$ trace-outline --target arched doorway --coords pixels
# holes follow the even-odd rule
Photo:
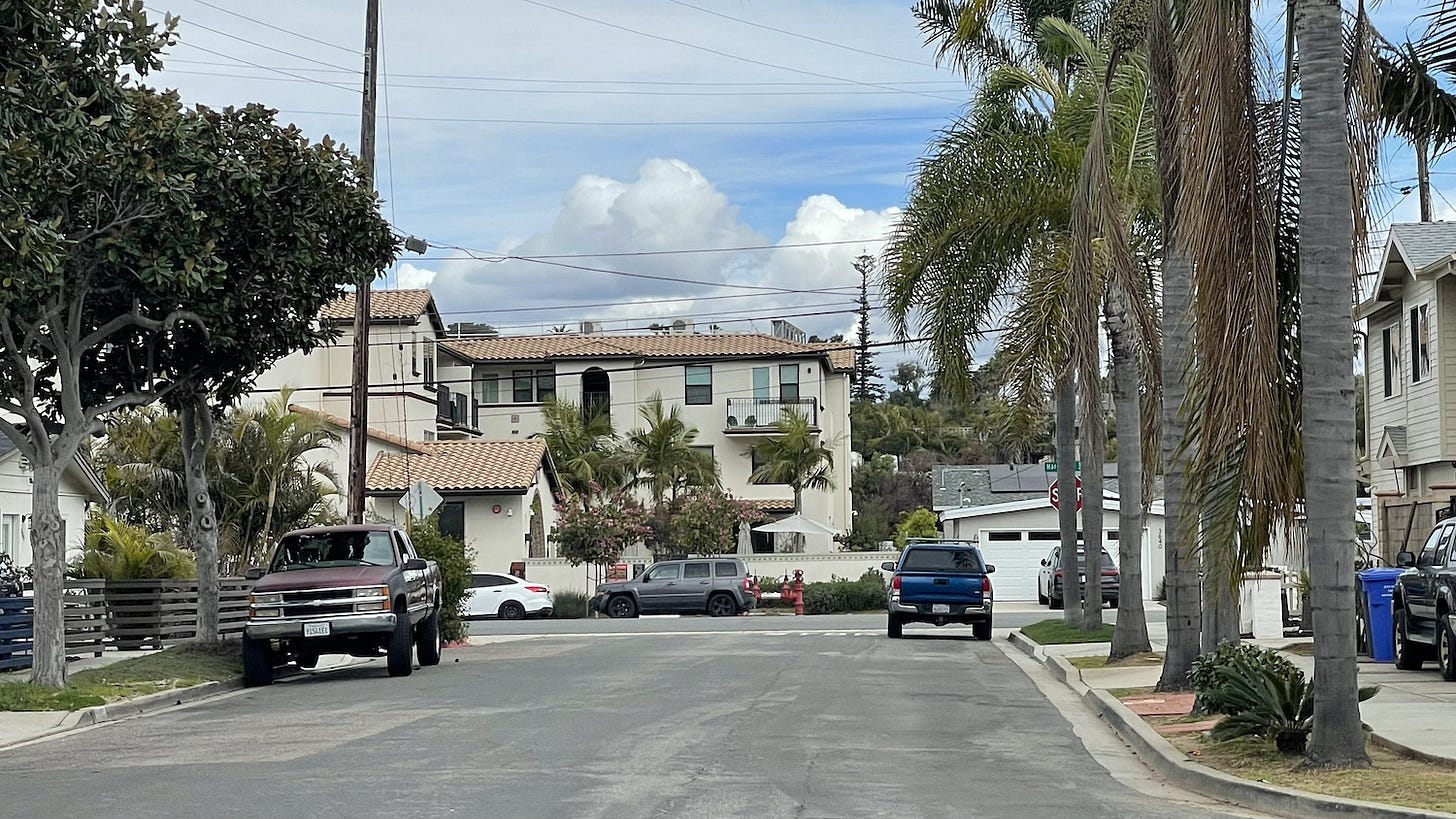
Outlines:
[[[610,398],[610,382],[609,375],[602,369],[598,367],[590,367],[582,373],[582,398],[581,409],[584,421],[589,421],[598,414],[605,414],[610,418],[611,403]]]

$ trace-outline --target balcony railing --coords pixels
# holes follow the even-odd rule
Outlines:
[[[448,387],[440,386],[437,392],[437,417],[439,421],[454,427],[464,429],[479,429],[479,406],[470,395],[451,391]]]
[[[794,411],[808,418],[811,428],[818,428],[817,403],[814,398],[784,399],[733,398],[727,399],[725,432],[774,432],[777,424],[789,411]]]

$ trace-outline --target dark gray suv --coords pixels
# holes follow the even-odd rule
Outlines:
[[[640,614],[669,613],[707,613],[713,616],[729,616],[754,609],[757,603],[755,582],[742,559],[721,557],[661,561],[654,563],[633,580],[601,584],[590,602],[591,608],[616,618],[630,618]]]

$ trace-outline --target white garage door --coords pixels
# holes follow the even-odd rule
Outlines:
[[[996,599],[1007,601],[1035,601],[1037,597],[1037,580],[1041,561],[1050,550],[1053,544],[1024,540],[1024,533],[1017,531],[999,532],[995,530],[981,530],[978,545],[985,561],[995,566],[996,570],[991,579]],[[1013,535],[1018,537],[1014,540],[992,539],[996,537],[1008,538]]]

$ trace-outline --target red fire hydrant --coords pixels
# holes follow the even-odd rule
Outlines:
[[[804,587],[802,570],[794,570],[792,584],[787,576],[782,583],[781,596],[784,601],[793,601],[795,615],[804,615],[803,587]]]

